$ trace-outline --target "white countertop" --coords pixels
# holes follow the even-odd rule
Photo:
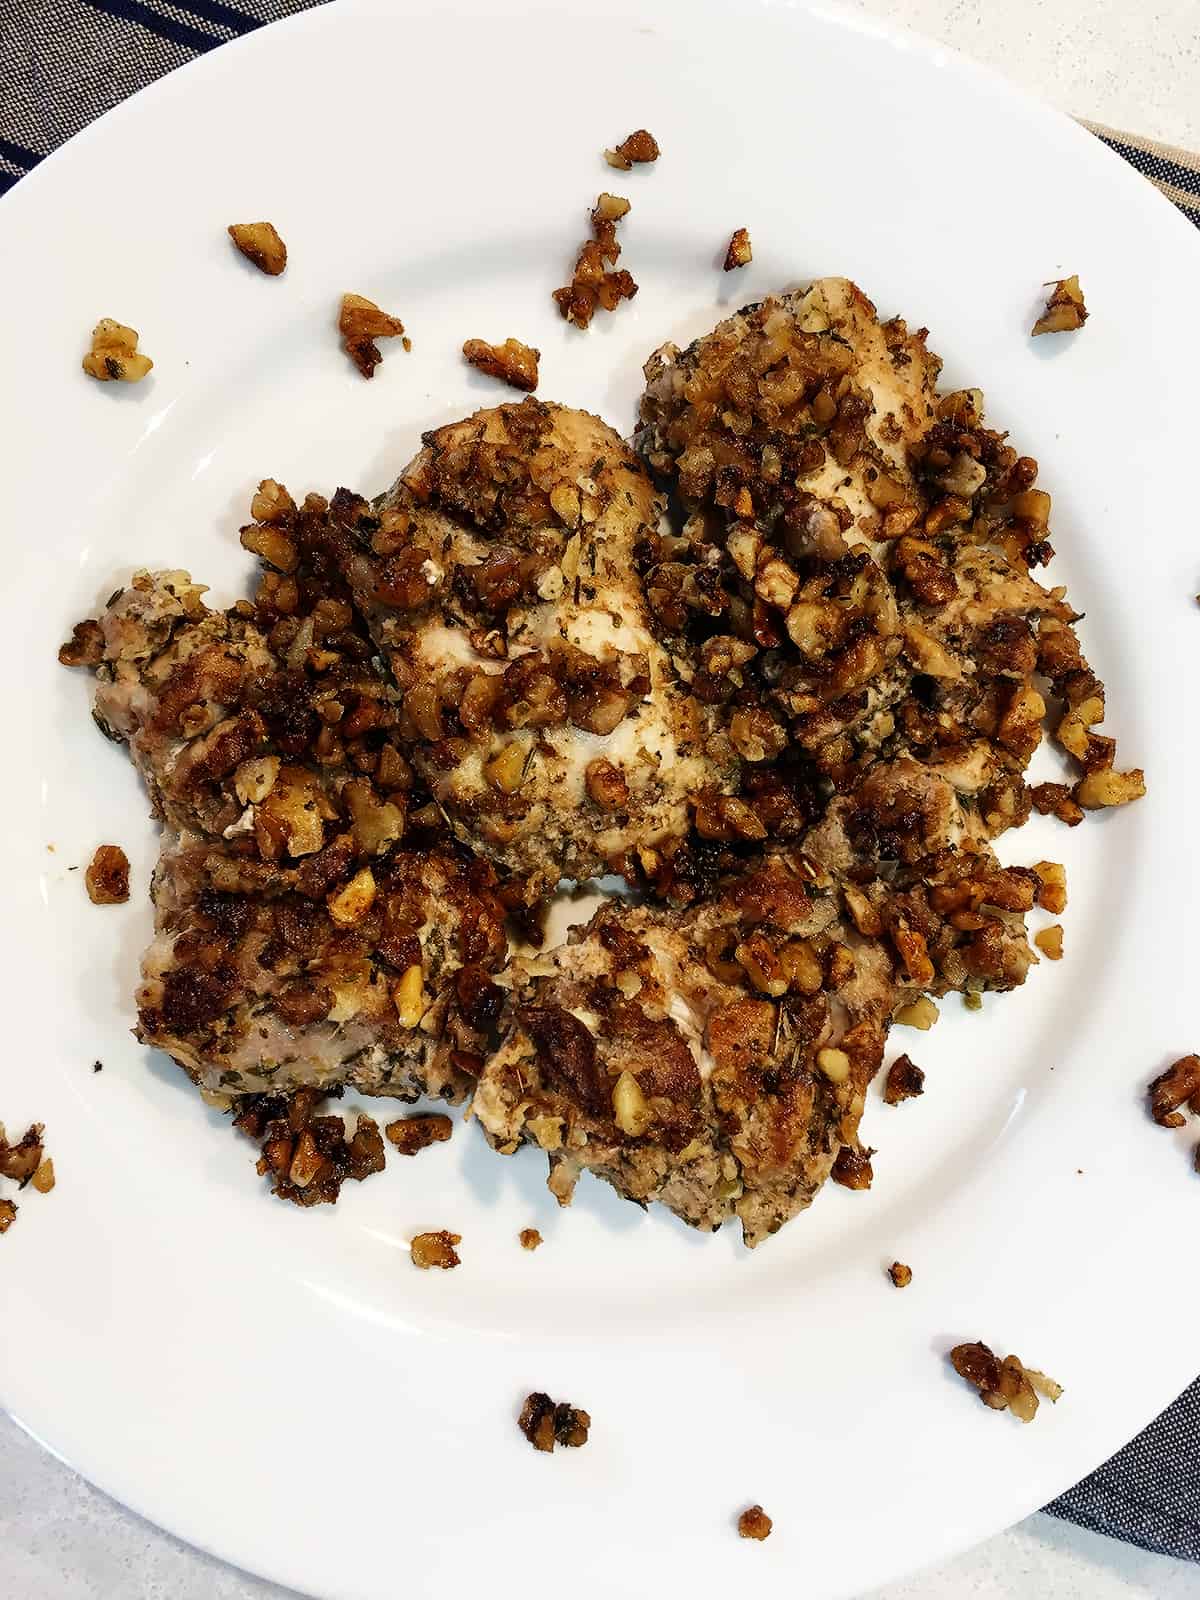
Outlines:
[[[1200,148],[1200,14],[1196,0],[1162,0],[1148,6],[1133,0],[844,0],[863,14],[904,23],[995,66],[1068,112],[1193,149]],[[261,1600],[285,1600],[285,1590],[242,1575],[162,1534],[86,1485],[0,1416],[0,1595],[15,1600]],[[940,1568],[878,1591],[870,1600],[1184,1600],[1200,1600],[1200,1567],[1159,1557],[1039,1515]]]

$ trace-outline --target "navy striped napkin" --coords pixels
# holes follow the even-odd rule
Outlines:
[[[70,136],[149,82],[203,53],[276,19],[307,10],[321,0],[63,0],[0,0],[0,196]],[[1172,1407],[1104,1466],[1045,1509],[1085,1527],[1169,1555],[1200,1561],[1200,1378]],[[1183,151],[1088,122],[1092,132],[1151,181],[1200,227],[1200,158]]]

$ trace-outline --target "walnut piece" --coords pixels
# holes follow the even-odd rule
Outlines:
[[[433,1268],[448,1270],[460,1265],[460,1259],[454,1247],[461,1242],[461,1235],[444,1230],[419,1234],[411,1241],[410,1252],[413,1265],[425,1270]]]
[[[103,634],[98,622],[89,619],[74,625],[72,638],[59,647],[58,661],[65,666],[97,666],[103,658]]]
[[[741,1513],[737,1522],[738,1533],[741,1538],[761,1541],[766,1539],[772,1531],[773,1521],[764,1511],[761,1505],[755,1504]]]
[[[452,1137],[453,1126],[450,1118],[441,1114],[424,1114],[405,1117],[385,1126],[384,1133],[388,1140],[402,1155],[414,1156],[434,1143],[447,1141]]]
[[[16,1219],[18,1207],[14,1202],[8,1199],[0,1199],[0,1235],[6,1233]]]
[[[1067,895],[1065,867],[1061,864],[1047,861],[1042,861],[1035,864],[1033,869],[1040,880],[1040,884],[1037,895],[1037,902],[1040,907],[1055,915],[1060,915],[1065,911],[1067,904]]]
[[[384,1143],[377,1124],[371,1117],[359,1113],[353,1134],[348,1136],[342,1117],[313,1115],[322,1097],[319,1090],[304,1088],[287,1095],[245,1095],[238,1103],[233,1126],[262,1145],[256,1169],[260,1176],[272,1178],[272,1193],[302,1207],[336,1203],[344,1180],[361,1181],[385,1169]]]
[[[727,272],[746,266],[752,261],[752,248],[749,234],[745,228],[738,228],[731,236],[723,264],[723,270]]]
[[[1155,1122],[1164,1127],[1175,1128],[1183,1126],[1186,1121],[1179,1108],[1186,1104],[1191,1112],[1200,1115],[1200,1057],[1192,1053],[1177,1060],[1154,1080],[1149,1087],[1151,1113]]]
[[[1084,812],[1072,796],[1070,786],[1063,784],[1044,782],[1032,787],[1031,794],[1034,809],[1043,815],[1053,815],[1070,826],[1076,826],[1083,820]]]
[[[591,1421],[589,1414],[564,1402],[555,1403],[544,1392],[533,1392],[527,1396],[518,1419],[518,1426],[535,1449],[550,1453],[556,1444],[566,1447],[579,1447],[587,1442]]]
[[[122,848],[114,845],[101,845],[97,849],[85,872],[85,885],[91,902],[98,905],[123,903],[129,900],[129,861]]]
[[[887,1105],[898,1105],[906,1100],[920,1096],[924,1089],[925,1073],[911,1059],[907,1054],[900,1054],[889,1067],[884,1084],[883,1097]]]
[[[0,1123],[0,1176],[18,1183],[22,1188],[33,1179],[43,1162],[44,1149],[42,1137],[44,1129],[42,1123],[33,1123],[15,1145],[8,1144],[3,1126]]]
[[[150,358],[137,350],[139,336],[135,330],[110,318],[102,318],[93,330],[91,350],[82,360],[83,371],[101,382],[116,380],[136,383],[146,376],[155,364]]]
[[[1034,942],[1038,949],[1051,961],[1057,961],[1062,959],[1063,951],[1063,930],[1061,924],[1054,924],[1041,930],[1034,935]]]
[[[956,1372],[979,1390],[982,1401],[992,1409],[1008,1409],[1023,1422],[1031,1422],[1037,1411],[1039,1394],[1055,1403],[1063,1393],[1062,1386],[1039,1371],[1027,1368],[1012,1354],[1000,1361],[986,1344],[978,1342],[956,1346],[949,1354]]]
[[[630,210],[630,202],[622,197],[601,192],[590,215],[593,238],[582,245],[577,257],[571,283],[552,294],[563,318],[581,329],[588,327],[597,306],[611,312],[624,299],[633,299],[639,288],[627,270],[612,270],[620,255],[621,248],[616,239],[616,224]]]
[[[647,130],[641,129],[632,133],[615,148],[605,150],[604,157],[609,166],[622,170],[630,170],[634,164],[647,164],[655,162],[659,158],[660,149],[656,140]]]
[[[345,293],[342,298],[338,325],[345,350],[364,378],[370,379],[383,358],[375,341],[382,337],[404,336],[404,325],[399,318],[389,315],[369,299],[353,293]]]
[[[532,1228],[521,1229],[518,1237],[522,1248],[528,1251],[535,1250],[544,1242],[539,1230]]]
[[[1052,332],[1075,331],[1082,327],[1088,316],[1077,274],[1064,279],[1055,281],[1044,312],[1035,323],[1031,331],[1034,336]]]
[[[912,1282],[912,1267],[895,1260],[888,1268],[888,1274],[894,1286],[901,1288],[907,1287]]]
[[[229,225],[227,230],[237,249],[262,272],[267,275],[276,276],[283,272],[287,264],[287,247],[273,224],[266,221]]]
[[[462,352],[468,363],[488,375],[499,379],[517,390],[531,392],[537,388],[540,351],[510,337],[500,347],[476,338],[464,341]]]
[[[844,1145],[839,1151],[831,1171],[832,1180],[841,1186],[854,1190],[865,1190],[870,1188],[873,1180],[873,1169],[869,1158],[875,1151],[867,1149],[856,1149]]]

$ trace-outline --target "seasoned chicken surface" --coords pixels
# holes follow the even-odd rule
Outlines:
[[[302,568],[280,613],[278,586],[227,613],[209,611],[185,573],[140,574],[114,597],[98,623],[96,716],[108,733],[127,742],[167,828],[154,883],[157,937],[145,956],[138,997],[140,1038],[166,1050],[205,1088],[231,1094],[351,1085],[368,1094],[464,1096],[501,998],[487,976],[507,959],[504,913],[490,868],[450,844],[406,836],[412,775],[389,736],[396,722],[379,678],[364,668],[371,651],[345,602]]]
[[[531,399],[482,412],[426,436],[425,447],[372,513],[359,501],[345,568],[355,596],[400,693],[402,734],[415,767],[460,838],[492,859],[534,898],[559,882],[615,871],[634,878],[656,869],[687,833],[696,803],[731,786],[739,763],[716,717],[689,693],[653,631],[633,554],[660,517],[661,504],[641,463],[608,426],[585,413]]]

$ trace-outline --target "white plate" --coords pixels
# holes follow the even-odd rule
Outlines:
[[[346,1597],[519,1592],[551,1581],[576,1597],[849,1594],[980,1538],[1040,1504],[1106,1458],[1194,1374],[1196,1184],[1187,1145],[1144,1117],[1144,1083],[1194,1041],[1196,550],[1194,509],[1197,239],[1171,208],[1086,134],[960,58],[824,9],[673,12],[663,0],[626,21],[606,2],[603,16],[315,12],[221,50],[138,96],[39,168],[0,208],[5,314],[2,446],[7,559],[0,680],[8,685],[3,953],[9,1040],[0,1058],[0,1116],[45,1119],[60,1181],[0,1243],[2,1400],[49,1446],[122,1501],[193,1542],[306,1591]],[[129,1036],[136,957],[151,923],[143,893],[124,911],[91,908],[76,868],[102,839],[124,842],[144,889],[156,842],[127,759],[89,726],[84,682],[54,665],[58,640],[137,564],[185,564],[228,597],[248,578],[236,535],[252,485],[267,472],[298,489],[386,485],[425,429],[504,395],[460,363],[462,338],[520,336],[543,349],[542,395],[590,407],[629,429],[645,354],[766,291],[828,271],[852,274],[885,309],[929,325],[951,382],[983,385],[992,417],[1039,459],[1056,504],[1054,574],[1089,611],[1083,637],[1107,683],[1122,757],[1149,770],[1150,798],[1072,832],[1044,822],[1002,842],[1007,861],[1068,860],[1067,959],[973,1017],[950,1005],[934,1035],[900,1035],[930,1073],[924,1101],[897,1111],[872,1103],[864,1132],[880,1149],[871,1193],[835,1190],[756,1254],[627,1206],[586,1180],[571,1212],[555,1211],[536,1155],[498,1160],[473,1131],[346,1194],[334,1212],[302,1213],[269,1200],[253,1176],[251,1148]],[[607,186],[634,200],[622,237],[642,293],[582,336],[559,321],[549,299],[585,231],[585,207]],[[1027,1430],[985,1410],[947,1368],[947,1347],[978,1336],[1047,1369],[1068,1391]],[[363,384],[338,347],[332,319],[347,288],[404,315],[415,343]],[[78,371],[87,332],[100,314],[133,322],[156,368],[141,386],[98,388]],[[596,1421],[585,1451],[536,1456],[513,1426],[519,1399],[534,1386],[587,1406]],[[1093,317],[1079,338],[1027,338],[1044,279],[1080,271]],[[225,223],[265,215],[279,225],[292,256],[284,279],[264,280],[231,252]],[[461,1270],[414,1273],[405,1243],[430,1225],[463,1233]],[[599,151],[644,124],[665,150],[656,169],[613,174]],[[777,1521],[766,1546],[739,1542],[732,1518],[757,1499]],[[753,233],[754,266],[727,279],[717,258],[735,225]],[[897,1295],[881,1271],[896,1256],[914,1265],[914,1286]],[[536,1256],[516,1246],[525,1224],[547,1235]]]

